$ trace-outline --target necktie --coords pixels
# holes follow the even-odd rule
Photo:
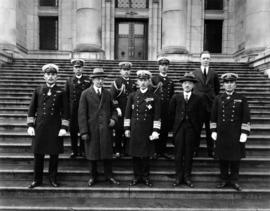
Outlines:
[[[185,95],[185,101],[188,102],[189,98],[188,100],[188,95]]]
[[[205,79],[207,76],[206,72],[206,68],[205,69],[204,67],[203,72]]]
[[[100,98],[101,96],[101,92],[98,88],[97,90],[97,93]]]

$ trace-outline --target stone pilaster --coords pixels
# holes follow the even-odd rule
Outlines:
[[[104,54],[102,48],[101,38],[102,34],[101,19],[101,5],[102,1],[98,0],[77,0],[76,3],[76,43],[73,55],[73,57],[82,57],[88,59],[102,59]]]
[[[1,30],[0,37],[0,50],[2,50],[10,53],[14,53],[17,51],[16,42],[17,37],[16,33],[16,0],[1,0],[0,3],[0,26]]]
[[[251,56],[258,53],[259,52],[265,50],[267,46],[268,48],[270,45],[270,29],[269,25],[270,15],[270,1],[268,0],[261,0],[259,1],[255,0],[247,0],[246,3],[246,31],[245,42],[246,40],[245,47],[245,53]]]
[[[187,1],[185,0],[163,0],[162,24],[162,54],[187,54],[186,41],[187,15]]]

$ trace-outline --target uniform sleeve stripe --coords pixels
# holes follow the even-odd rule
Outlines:
[[[216,129],[217,128],[217,124],[215,122],[211,122],[210,125],[210,129]]]
[[[153,128],[160,129],[161,127],[161,122],[159,121],[154,121],[153,124]]]
[[[34,117],[27,117],[27,124],[32,123],[34,123]]]
[[[250,123],[242,123],[241,128],[243,130],[250,131],[251,127],[250,129]]]
[[[62,123],[63,126],[67,126],[68,128],[69,124],[69,121],[64,119],[63,119],[61,123]]]
[[[130,119],[124,119],[124,127],[129,127],[130,125]]]

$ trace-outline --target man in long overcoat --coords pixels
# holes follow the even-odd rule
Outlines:
[[[148,186],[152,186],[149,176],[150,172],[149,157],[154,155],[155,149],[155,145],[154,141],[159,138],[160,124],[160,102],[158,97],[154,94],[153,90],[149,87],[150,83],[151,73],[145,70],[141,70],[137,72],[139,90],[129,95],[125,113],[124,125],[126,137],[130,138],[129,145],[129,153],[133,158],[133,164],[134,178],[129,185],[133,186],[141,182]]]
[[[220,89],[220,85],[218,75],[213,69],[209,67],[210,63],[210,53],[207,51],[203,51],[200,58],[201,60],[201,67],[193,72],[198,82],[195,84],[194,89],[194,94],[197,94],[202,96],[203,102],[203,106],[200,108],[204,111],[204,115],[202,125],[203,123],[205,127],[206,137],[207,151],[209,157],[213,157],[213,141],[211,137],[210,126],[210,121],[212,104],[215,97],[215,96],[219,94]],[[195,153],[196,155],[198,152],[200,143],[200,139],[198,139],[198,141]]]
[[[173,131],[175,150],[175,165],[176,179],[172,186],[176,186],[183,183],[184,183],[190,187],[195,187],[191,181],[191,175],[193,155],[196,144],[199,137],[200,133],[202,118],[202,112],[200,108],[202,101],[201,97],[197,95],[192,92],[194,85],[197,81],[193,73],[187,73],[179,80],[182,82],[183,92],[173,96],[170,102],[169,111],[171,124],[173,125]]]
[[[159,74],[152,77],[152,84],[154,88],[154,91],[157,96],[159,96],[161,104],[161,127],[159,139],[156,142],[156,153],[154,157],[154,158],[163,157],[170,159],[170,158],[166,153],[166,147],[168,138],[169,126],[168,128],[169,122],[168,113],[169,103],[174,93],[174,83],[172,79],[168,76],[168,72],[170,61],[168,58],[164,57],[159,57],[158,60],[159,70]]]
[[[58,187],[59,185],[56,180],[58,164],[58,155],[63,152],[63,136],[65,135],[69,124],[68,120],[69,116],[67,104],[67,100],[65,92],[60,87],[56,85],[57,75],[59,69],[57,65],[53,64],[47,64],[42,67],[42,71],[44,72],[44,77],[46,84],[39,87],[33,93],[28,112],[27,120],[28,130],[28,135],[33,136],[32,143],[32,148],[34,155],[34,180],[28,188],[33,188],[42,185],[43,170],[44,164],[44,158],[45,154],[50,154],[49,167],[49,182],[54,187]]]
[[[120,75],[122,76],[117,77],[112,84],[111,88],[111,92],[115,106],[117,107],[118,115],[118,120],[115,127],[115,135],[114,139],[115,147],[115,155],[116,157],[120,157],[120,155],[125,153],[125,150],[127,141],[125,136],[124,135],[124,114],[127,102],[128,95],[134,91],[136,91],[136,86],[135,82],[131,79],[130,78],[130,73],[132,65],[132,63],[130,62],[121,62],[119,63],[120,69]]]
[[[86,157],[90,162],[90,178],[88,182],[88,186],[91,186],[96,183],[97,179],[97,161],[103,161],[104,167],[104,173],[106,180],[113,184],[119,184],[119,182],[113,178],[112,171],[112,157],[113,153],[112,138],[112,129],[115,124],[117,120],[117,113],[115,109],[112,101],[112,97],[109,91],[105,90],[103,86],[105,74],[103,68],[94,68],[92,78],[93,85],[89,88],[83,91],[80,99],[78,115],[79,128],[81,137],[85,142],[85,151]]]
[[[224,84],[225,93],[221,94],[215,98],[213,105],[211,117],[211,125],[212,137],[216,144],[215,151],[217,159],[219,160],[221,177],[221,183],[216,187],[221,188],[230,185],[236,190],[241,191],[241,186],[238,184],[240,161],[241,158],[245,157],[245,143],[250,132],[250,113],[247,101],[245,97],[235,91],[236,86],[236,82],[238,75],[234,73],[226,73],[221,76]]]
[[[79,102],[82,91],[90,87],[91,83],[89,77],[83,74],[83,68],[85,61],[82,59],[73,59],[72,58],[71,63],[73,65],[73,69],[74,75],[67,80],[65,85],[65,89],[67,94],[68,99],[68,103],[70,114],[70,130],[71,148],[72,152],[70,156],[71,158],[75,158],[78,155],[83,156],[84,154],[84,144],[82,140],[78,136],[79,129],[78,122],[78,112]],[[78,145],[78,139],[80,139],[79,148]]]

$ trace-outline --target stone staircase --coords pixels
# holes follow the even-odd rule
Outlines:
[[[121,186],[114,186],[102,182],[91,188],[87,187],[88,175],[88,165],[86,160],[79,158],[74,160],[69,159],[70,149],[69,137],[65,137],[65,153],[60,155],[58,180],[62,185],[58,188],[53,188],[48,184],[47,175],[48,158],[46,158],[45,165],[44,186],[30,190],[27,187],[33,179],[33,155],[31,151],[31,139],[26,133],[26,115],[33,89],[44,82],[42,77],[41,66],[46,63],[52,62],[60,65],[60,73],[59,82],[63,85],[65,80],[72,75],[72,68],[67,60],[44,60],[18,59],[11,65],[3,66],[0,71],[0,210],[145,210],[270,210],[270,92],[270,82],[260,73],[248,68],[247,64],[239,63],[213,63],[212,65],[219,74],[230,71],[238,73],[240,77],[237,90],[248,98],[252,120],[252,131],[247,144],[247,158],[242,160],[240,171],[240,182],[243,188],[243,192],[238,192],[230,188],[221,190],[215,188],[218,181],[219,171],[217,161],[206,156],[206,146],[203,139],[198,157],[194,158],[192,179],[196,187],[192,189],[183,185],[173,189],[172,184],[174,180],[174,162],[162,159],[151,161],[151,178],[155,187],[150,188],[140,185],[133,187],[128,187],[128,183],[132,178],[132,163],[130,157],[125,157],[113,160],[113,170],[117,179],[121,181]],[[93,61],[86,64],[85,73],[91,73],[94,67],[102,66],[107,74],[105,86],[108,88],[118,73],[117,61]],[[176,83],[177,92],[182,89],[178,80],[186,71],[191,71],[198,67],[199,63],[172,63],[169,73]],[[155,62],[135,61],[132,76],[133,78],[137,69],[148,69],[153,73],[157,73],[157,66]],[[168,142],[168,152],[173,153],[173,145]]]

